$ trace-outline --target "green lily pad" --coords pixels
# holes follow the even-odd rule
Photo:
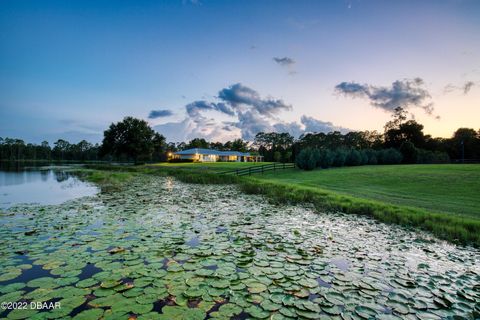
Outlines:
[[[97,308],[93,309],[85,310],[81,312],[74,317],[73,316],[73,320],[94,320],[101,319],[104,313],[104,310],[102,309]]]

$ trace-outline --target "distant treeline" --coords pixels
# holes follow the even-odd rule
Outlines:
[[[287,133],[260,133],[256,135],[254,144],[258,149],[259,153],[264,156],[265,161],[296,161],[300,167],[309,167],[315,162],[315,166],[324,167],[349,165],[411,163],[444,163],[452,160],[473,159],[480,160],[480,132],[470,128],[460,128],[455,131],[451,138],[435,138],[423,133],[424,126],[414,120],[406,120],[406,112],[401,108],[397,108],[392,120],[386,123],[383,134],[376,131],[356,131],[343,134],[337,131],[328,133],[310,133],[303,135],[297,140]],[[307,161],[311,165],[305,165]]]
[[[256,153],[264,156],[264,161],[287,162],[297,161],[299,166],[308,167],[305,163],[315,163],[315,167],[323,167],[351,165],[399,163],[437,163],[448,162],[452,159],[480,159],[480,130],[468,128],[458,128],[450,138],[435,138],[423,133],[424,126],[414,120],[407,120],[406,113],[402,108],[397,108],[391,121],[385,124],[383,134],[376,131],[355,131],[344,134],[337,131],[326,133],[307,133],[296,139],[288,133],[259,132],[252,143],[241,139],[225,142],[209,142],[202,138],[193,139],[188,142],[174,143],[167,143],[165,137],[155,131],[143,120],[127,117],[122,121],[112,124],[104,133],[104,138],[101,144],[93,144],[83,140],[76,144],[60,139],[51,146],[45,141],[40,144],[26,143],[21,139],[0,138],[0,160],[44,160],[67,161],[133,161],[137,163],[167,161],[169,153],[190,148],[206,148]]]
[[[65,140],[60,139],[53,144],[53,148],[46,140],[39,144],[25,143],[22,139],[2,138],[0,136],[0,160],[42,160],[69,161],[73,160],[82,161],[94,161],[99,160],[98,154],[100,146],[99,144],[93,144],[83,140],[76,144],[71,143]]]

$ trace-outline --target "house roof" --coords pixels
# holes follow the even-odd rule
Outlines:
[[[222,151],[210,149],[196,148],[191,148],[193,149],[188,149],[176,152],[173,154],[180,155],[185,155],[198,154],[209,155],[230,156],[250,156],[250,153],[244,153],[237,151]]]

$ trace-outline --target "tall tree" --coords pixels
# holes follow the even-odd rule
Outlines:
[[[154,130],[150,127],[146,121],[130,117],[125,117],[123,120],[117,123],[112,123],[108,129],[104,131],[104,137],[100,152],[102,156],[110,156],[120,160],[132,160],[136,163],[147,161],[151,159],[154,148],[154,140],[155,134]]]

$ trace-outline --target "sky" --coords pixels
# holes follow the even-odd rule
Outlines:
[[[401,106],[433,136],[448,137],[459,127],[480,129],[480,1],[471,0],[431,1],[366,1],[354,0],[324,1],[186,1],[105,1],[58,1],[0,0],[0,137],[17,137],[29,142],[54,141],[60,138],[75,142],[85,139],[92,142],[101,142],[104,129],[127,116],[142,118],[170,141],[175,142],[201,137],[211,141],[223,141],[239,138],[250,140],[260,131],[288,132],[296,137],[306,132],[377,130],[381,132],[397,106]]]

